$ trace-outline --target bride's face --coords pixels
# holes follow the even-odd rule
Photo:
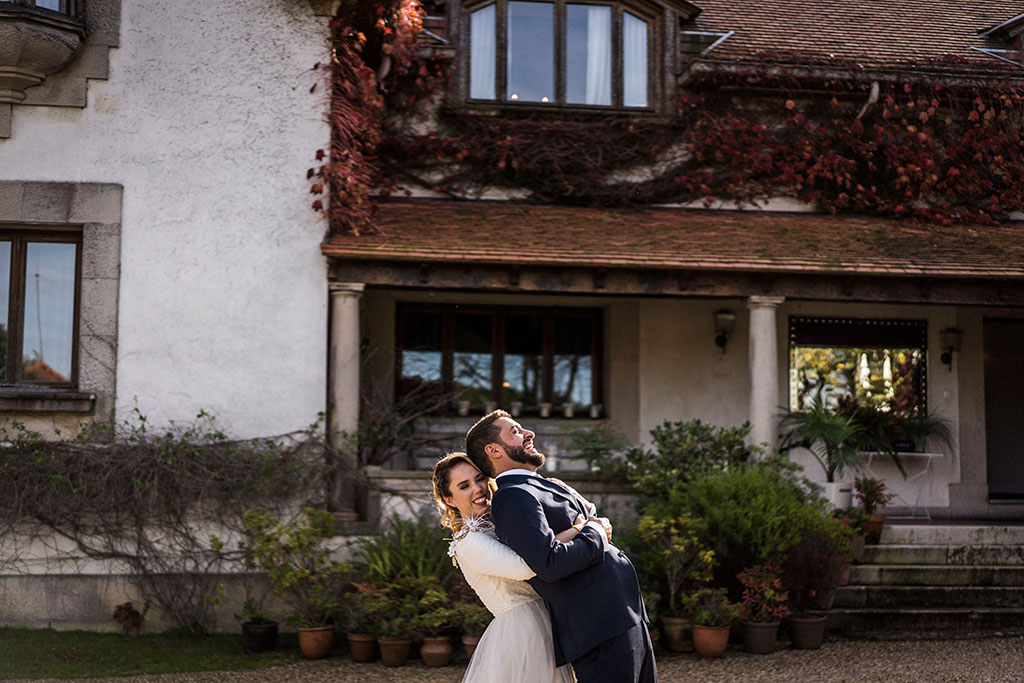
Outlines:
[[[450,470],[448,491],[452,494],[443,498],[448,505],[456,508],[464,519],[479,517],[488,511],[490,503],[491,493],[486,476],[467,463],[460,463]]]

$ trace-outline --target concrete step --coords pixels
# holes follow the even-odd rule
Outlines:
[[[927,632],[974,633],[990,631],[1019,632],[1024,628],[1024,607],[1010,608],[929,608],[907,609],[836,608],[829,611],[828,627],[853,635],[886,632],[911,631],[921,633]]]
[[[930,586],[1024,586],[1024,566],[989,566],[975,565],[967,566],[945,565],[855,565],[851,567],[849,585]]]
[[[928,524],[896,523],[886,521],[879,543],[886,545],[936,545],[959,546],[1013,545],[1024,545],[1024,524],[944,524],[940,523]]]
[[[1024,587],[1016,586],[1010,587],[966,586],[960,587],[940,586],[844,586],[837,589],[834,602],[835,607],[884,609],[901,608],[907,609],[928,608],[1008,608],[1024,606]]]
[[[862,564],[919,565],[979,565],[1024,566],[1024,545],[968,545],[964,546],[938,545],[908,545],[885,544],[865,547]]]

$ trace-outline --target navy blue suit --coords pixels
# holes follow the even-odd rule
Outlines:
[[[585,656],[592,657],[596,648],[628,632],[646,634],[647,619],[635,570],[626,555],[613,546],[605,553],[600,531],[588,525],[567,545],[555,541],[555,533],[569,528],[579,514],[587,515],[582,502],[565,488],[540,476],[510,474],[497,478],[498,488],[492,499],[492,519],[499,539],[518,553],[536,574],[529,582],[546,603],[552,620],[555,659],[559,666]],[[649,653],[649,638],[642,636],[640,641],[630,646],[634,649],[646,647]]]

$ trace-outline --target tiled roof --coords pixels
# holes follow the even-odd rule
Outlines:
[[[736,32],[708,55],[712,59],[745,60],[765,51],[790,51],[815,57],[858,61],[868,66],[965,58],[994,66],[1015,67],[974,51],[969,47],[1006,48],[1006,44],[993,39],[984,39],[978,34],[1024,13],[1024,2],[999,0],[852,0],[699,0],[703,10],[698,19],[685,27],[690,30]]]
[[[511,264],[577,267],[705,270],[755,272],[993,278],[1024,279],[1024,224],[944,227],[883,219],[814,215],[660,209],[596,209],[478,202],[398,201],[380,205],[379,224],[385,234],[372,236],[334,235],[321,246],[325,255],[351,261],[398,261],[424,263]]]

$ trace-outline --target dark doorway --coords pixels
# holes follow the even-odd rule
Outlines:
[[[1024,319],[984,319],[984,365],[987,465],[989,496],[991,501],[1013,501],[1024,500]]]

